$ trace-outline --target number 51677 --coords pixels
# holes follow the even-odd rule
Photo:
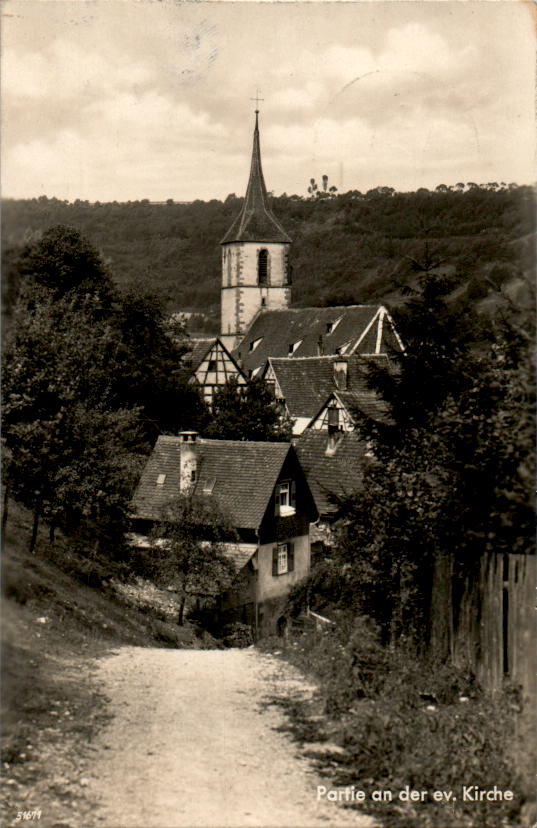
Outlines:
[[[41,810],[34,810],[32,811],[18,811],[16,817],[15,822],[24,821],[35,820],[39,820],[41,817]]]

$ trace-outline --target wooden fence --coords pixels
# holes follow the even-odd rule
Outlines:
[[[449,657],[457,666],[466,666],[473,670],[482,685],[492,691],[498,690],[506,679],[521,686],[525,695],[534,697],[536,675],[535,618],[536,559],[534,555],[511,554],[507,555],[491,553],[483,556],[473,569],[462,577],[455,572],[456,563],[453,555],[438,556],[434,569],[431,611],[431,649],[441,657]]]

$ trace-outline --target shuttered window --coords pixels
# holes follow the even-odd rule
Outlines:
[[[273,548],[272,559],[272,575],[275,577],[287,574],[294,571],[294,544],[291,542],[286,542],[277,545]]]

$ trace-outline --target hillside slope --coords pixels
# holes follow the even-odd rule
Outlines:
[[[94,659],[123,644],[158,647],[196,648],[204,645],[188,626],[182,630],[166,620],[166,614],[138,601],[127,602],[110,584],[106,589],[88,586],[86,581],[97,582],[97,576],[72,550],[68,542],[59,539],[52,554],[44,534],[40,537],[35,556],[26,552],[31,525],[29,514],[10,502],[8,523],[4,539],[2,581],[2,745],[3,767],[0,812],[2,825],[15,825],[19,812],[41,811],[40,825],[81,825],[93,806],[86,798],[85,768],[92,749],[92,740],[107,719],[106,705],[94,677]]]
[[[468,189],[437,192],[396,193],[385,187],[365,194],[350,192],[331,199],[304,200],[296,196],[273,198],[273,209],[293,241],[290,258],[293,271],[293,303],[297,306],[336,304],[373,301],[399,296],[400,285],[412,278],[412,259],[423,260],[427,243],[432,259],[451,269],[464,284],[471,284],[476,293],[485,294],[512,280],[531,273],[535,246],[525,242],[534,232],[534,193],[528,186],[491,189],[473,186]],[[78,201],[70,203],[44,197],[31,200],[6,200],[3,205],[3,244],[7,302],[15,289],[9,278],[10,265],[23,245],[54,224],[68,224],[82,231],[104,256],[117,283],[128,287],[141,282],[164,297],[169,309],[208,312],[217,331],[220,279],[220,241],[241,207],[243,200],[230,195],[225,201],[153,204],[148,201],[103,204]]]

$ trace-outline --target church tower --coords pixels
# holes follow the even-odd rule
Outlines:
[[[244,203],[241,211],[222,240],[221,338],[230,351],[243,335],[257,313],[261,310],[286,309],[290,304],[290,277],[288,259],[288,252],[291,241],[270,209],[261,163],[258,117],[259,113],[256,109],[250,175]]]

